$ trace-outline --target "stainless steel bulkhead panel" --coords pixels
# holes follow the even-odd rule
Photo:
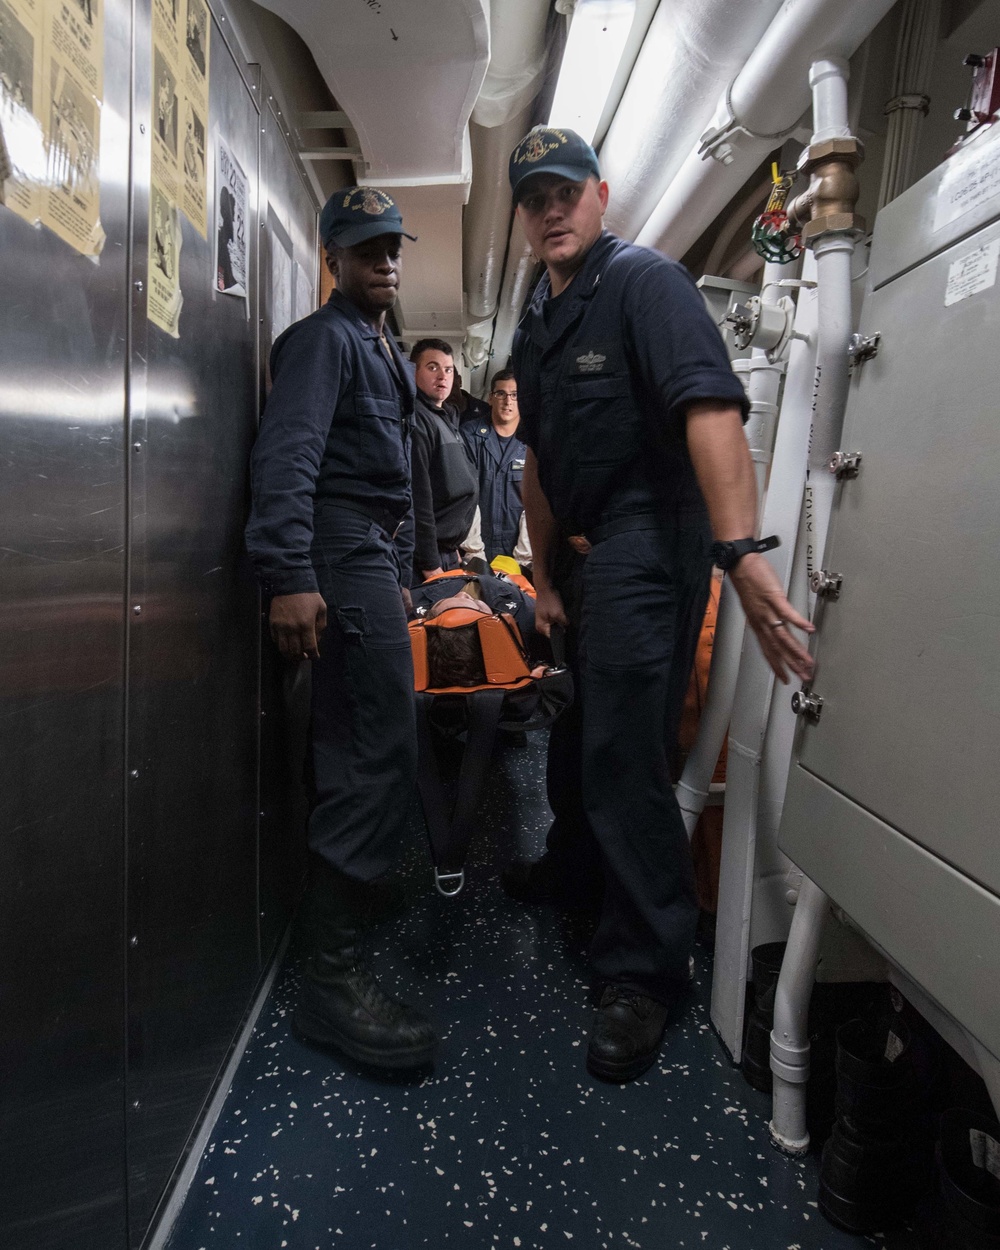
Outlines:
[[[82,256],[45,227],[34,227],[0,205],[0,762],[0,1044],[3,1090],[0,1107],[0,1244],[8,1248],[100,1250],[124,1245],[126,1217],[124,1173],[124,871],[122,810],[125,541],[124,459],[128,257],[130,74],[106,73],[99,144],[100,219],[107,239],[97,260]],[[102,7],[106,65],[129,66],[133,15],[124,0],[108,0]]]
[[[138,1244],[216,1077],[260,973],[257,921],[257,750],[258,598],[243,547],[248,485],[247,465],[258,417],[256,270],[259,118],[251,93],[213,21],[210,52],[209,177],[208,238],[182,216],[180,338],[172,338],[146,318],[149,172],[148,135],[136,134],[135,187],[135,290],[131,385],[129,526],[128,763],[128,1168],[131,1241]],[[218,190],[213,191],[217,134],[225,140],[248,179],[249,300],[214,292]],[[150,118],[150,44],[147,14],[137,33],[135,117]]]

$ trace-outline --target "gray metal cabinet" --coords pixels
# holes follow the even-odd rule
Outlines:
[[[1000,192],[974,192],[974,207],[955,214],[956,171],[946,163],[882,212],[878,220],[860,332],[882,335],[878,356],[855,368],[842,448],[862,453],[860,474],[839,488],[824,567],[844,576],[841,597],[821,608],[814,689],[824,701],[819,723],[804,723],[799,732],[779,839],[783,850],[839,904],[903,970],[996,1056],[1000,1048],[1000,855],[998,851],[1000,704],[1000,507],[996,490],[1000,475],[1000,304],[996,260],[1000,247]],[[1000,158],[995,136],[977,168],[965,157],[973,181]]]

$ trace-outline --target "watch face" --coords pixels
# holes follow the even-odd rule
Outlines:
[[[713,563],[718,567],[723,570],[730,568],[733,562],[734,550],[734,544],[731,542],[717,542],[712,545],[711,552]]]

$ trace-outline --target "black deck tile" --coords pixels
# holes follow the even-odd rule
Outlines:
[[[710,956],[699,951],[694,985],[680,1019],[669,1030],[660,1061],[640,1081],[620,1086],[597,1082],[584,1071],[586,1040],[593,1009],[584,951],[589,922],[545,909],[527,910],[507,900],[497,885],[498,868],[512,852],[538,850],[549,818],[543,791],[543,735],[532,735],[527,748],[500,749],[464,893],[455,901],[435,894],[419,819],[404,867],[415,901],[404,920],[373,935],[373,961],[387,987],[433,1014],[444,1038],[433,1072],[401,1077],[377,1076],[296,1039],[289,1024],[299,976],[296,960],[287,960],[245,1056],[170,1241],[170,1250],[234,1249],[415,1250],[419,1247],[628,1250],[705,1247],[709,1250],[839,1250],[885,1242],[838,1232],[815,1209],[817,1160],[792,1161],[772,1150],[766,1132],[769,1099],[750,1089],[727,1060],[709,1025]]]

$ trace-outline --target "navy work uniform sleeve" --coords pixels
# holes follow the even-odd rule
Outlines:
[[[251,459],[253,509],[246,533],[247,546],[265,592],[274,595],[315,592],[318,588],[310,557],[313,529],[313,498],[331,422],[339,398],[350,377],[351,363],[343,341],[320,318],[310,318],[295,326],[275,344],[271,363],[273,384]]]
[[[663,259],[652,259],[650,264],[634,276],[628,287],[624,320],[634,365],[648,396],[654,397],[662,414],[683,431],[686,409],[695,403],[713,399],[741,408],[745,420],[749,410],[744,387],[732,370],[722,338],[708,314],[701,295],[689,274],[680,264]]]
[[[414,563],[419,570],[424,571],[436,569],[442,563],[438,546],[433,495],[430,475],[431,445],[431,435],[419,415],[415,423],[412,444],[412,481],[414,536]]]

